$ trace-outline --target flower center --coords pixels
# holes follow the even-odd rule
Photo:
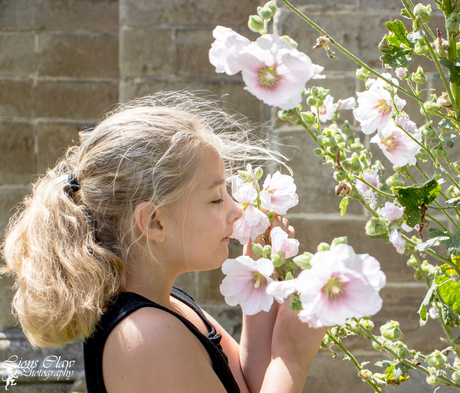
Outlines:
[[[334,277],[333,277],[329,279],[327,283],[323,286],[322,291],[329,299],[334,300],[338,299],[344,292],[344,286],[345,283],[339,279]]]
[[[258,272],[254,272],[252,282],[255,289],[259,288],[261,284],[263,284],[266,280],[266,279],[263,275]]]
[[[389,113],[392,111],[392,107],[389,105],[387,103],[384,99],[382,99],[375,105],[374,109],[378,109],[376,110],[380,113]]]
[[[392,135],[389,136],[380,142],[387,148],[388,152],[392,150],[396,147],[397,143],[394,136]]]
[[[278,74],[273,66],[269,67],[267,67],[260,70],[259,73],[259,82],[262,87],[270,88],[274,88],[277,84],[280,78]]]
[[[327,109],[325,105],[322,105],[319,110],[320,115],[326,115],[327,113]]]

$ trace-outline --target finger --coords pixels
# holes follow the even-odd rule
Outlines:
[[[295,231],[294,227],[290,226],[288,228],[287,234],[288,232],[288,237],[291,238],[295,238]]]

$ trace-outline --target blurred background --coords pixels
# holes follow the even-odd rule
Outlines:
[[[299,205],[289,211],[288,217],[301,243],[301,250],[314,252],[320,242],[329,242],[336,236],[348,235],[349,243],[359,253],[369,253],[380,261],[389,282],[382,292],[385,307],[373,318],[376,330],[389,319],[399,320],[408,345],[426,353],[440,346],[441,329],[431,321],[420,331],[417,311],[426,291],[425,284],[413,280],[413,269],[406,265],[407,256],[398,255],[392,246],[365,237],[364,226],[368,218],[360,205],[351,203],[345,216],[340,217],[332,171],[310,152],[315,147],[303,130],[276,120],[276,109],[265,106],[245,90],[241,77],[216,74],[208,59],[208,51],[213,40],[212,31],[217,24],[229,27],[253,40],[258,36],[247,29],[247,19],[264,0],[0,0],[0,230],[4,229],[16,206],[30,190],[30,184],[58,159],[68,146],[77,142],[80,129],[94,126],[102,113],[120,101],[154,93],[160,90],[204,90],[222,101],[225,108],[245,114],[256,126],[262,123],[264,135],[272,138],[274,146],[290,157],[300,199]],[[400,5],[399,0],[294,0],[294,4],[306,13],[335,39],[369,65],[381,69],[377,45],[386,32],[385,22],[399,17]],[[5,361],[14,356],[24,360],[43,359],[49,356],[61,356],[61,360],[75,360],[70,379],[20,377],[10,390],[17,392],[68,392],[80,390],[83,368],[80,342],[57,349],[32,350],[9,310],[13,292],[11,279],[2,276],[0,280],[0,363],[0,371],[4,384],[8,371]],[[314,82],[329,89],[336,100],[348,98],[365,87],[355,77],[356,65],[337,50],[338,61],[329,60],[324,50],[313,51],[318,33],[278,1],[281,11],[276,18],[274,28],[280,35],[288,34],[299,43],[299,48],[310,56],[314,63],[324,66],[327,79]],[[186,289],[204,309],[214,315],[235,338],[240,338],[241,310],[226,305],[219,291],[222,273],[217,271],[187,274],[179,278],[178,285]],[[335,361],[328,350],[319,352],[310,372],[304,392],[368,392],[372,389],[360,380],[353,366],[339,354]],[[346,338],[343,344],[354,352],[359,362],[370,360],[369,369],[384,372],[372,364],[384,357],[372,349],[367,339]],[[398,387],[387,387],[385,392],[430,392],[435,389],[425,384],[423,378],[413,378]],[[408,107],[413,121],[422,119],[418,109]],[[241,246],[231,243],[231,255],[236,258],[241,252]],[[443,21],[435,11],[432,21],[442,27]],[[429,78],[426,88],[436,88],[439,82]],[[347,118],[356,129],[350,113],[345,113],[339,123]],[[425,72],[430,76],[434,70],[426,67]],[[391,169],[390,164],[382,159],[383,163]],[[442,387],[438,392],[449,391]],[[53,367],[59,368],[58,360]]]

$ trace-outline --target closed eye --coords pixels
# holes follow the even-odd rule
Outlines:
[[[220,199],[213,201],[212,202],[212,203],[217,204],[224,202],[223,201],[223,200],[221,197]]]

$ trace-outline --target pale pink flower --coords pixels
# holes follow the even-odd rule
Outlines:
[[[240,35],[231,29],[223,26],[217,26],[213,32],[214,41],[209,52],[209,59],[211,64],[216,67],[216,73],[225,73],[228,75],[233,75],[242,70],[241,65],[236,61],[235,56],[245,47],[251,43],[251,41],[245,37]]]
[[[271,230],[270,234],[272,250],[272,254],[275,254],[279,252],[284,252],[286,260],[287,259],[297,255],[299,250],[299,242],[297,239],[289,238],[287,233],[279,227],[276,227]]]
[[[253,183],[244,182],[242,178],[238,176],[232,176],[232,194],[235,200],[242,204],[250,204],[257,198],[258,194]]]
[[[416,155],[422,147],[418,144],[402,130],[398,127],[394,121],[390,120],[384,128],[380,130],[379,134],[375,135],[371,140],[372,143],[376,143],[380,148],[384,154],[394,166],[401,167],[408,164],[412,165],[416,165]],[[422,137],[420,133],[417,133],[412,136],[421,143]]]
[[[358,191],[365,199],[369,199],[371,204],[374,206],[378,204],[376,192],[366,184],[357,179],[356,186]],[[379,179],[378,170],[368,171],[363,173],[363,177],[365,181],[366,181],[373,186],[378,189],[380,189],[380,183]]]
[[[294,279],[292,280],[278,281],[274,281],[269,284],[266,290],[266,293],[273,296],[278,303],[283,303],[285,298],[294,293],[296,290],[297,281]]]
[[[270,221],[266,215],[258,209],[252,205],[249,205],[244,211],[242,217],[235,222],[233,228],[233,234],[229,237],[239,240],[242,245],[248,244],[250,238],[253,240],[258,236],[264,233],[270,225]]]
[[[405,248],[405,241],[402,237],[400,230],[396,229],[394,229],[390,231],[390,235],[389,239],[390,241],[393,245],[398,253],[403,254],[404,254]]]
[[[383,219],[386,220],[390,222],[394,222],[401,218],[404,212],[404,209],[396,206],[390,202],[386,202],[384,208],[380,209],[380,215],[381,213]]]
[[[407,77],[408,73],[408,69],[404,67],[397,67],[395,70],[395,75],[400,79],[405,79]]]
[[[351,246],[340,244],[330,250],[316,253],[310,261],[312,268],[301,272],[296,281],[296,288],[299,293],[303,308],[299,313],[299,318],[314,328],[325,326],[343,325],[350,318],[359,318],[375,314],[381,309],[382,301],[378,291],[385,286],[386,280],[384,273],[380,269],[380,264],[376,259],[366,254],[356,254]]]
[[[235,259],[229,259],[225,261],[222,267],[222,271],[226,275],[220,287],[221,294],[223,294],[228,305],[233,306],[240,305],[244,314],[249,315],[253,315],[261,311],[269,311],[273,302],[273,296],[266,293],[266,288],[274,280],[270,277],[274,269],[273,263],[268,259],[262,258],[256,261],[247,256],[241,256]]]
[[[346,99],[343,100],[341,99],[340,98],[336,105],[336,110],[350,110],[355,109],[357,105],[356,101],[354,97],[350,97]]]
[[[430,318],[435,319],[439,319],[439,315],[436,309],[437,308],[431,307],[429,310],[429,312]]]
[[[246,85],[245,89],[268,105],[277,106],[285,110],[292,109],[301,103],[305,85],[311,78],[319,78],[320,67],[313,64],[310,58],[305,54],[298,51],[275,34],[265,34],[249,45],[242,49],[235,58],[241,67],[243,79]]]
[[[330,95],[327,95],[322,106],[319,109],[319,115],[322,123],[323,122],[331,121],[334,116],[336,109],[337,104],[334,104],[333,100],[335,99]],[[318,115],[317,108],[312,106],[310,111],[316,115]]]
[[[278,171],[272,176],[268,175],[264,182],[263,189],[260,197],[262,209],[263,208],[267,210],[272,210],[281,215],[285,215],[288,209],[298,204],[298,196],[296,193],[296,186],[292,177],[287,175],[283,175]]]
[[[397,124],[405,130],[411,134],[415,135],[420,134],[417,127],[416,123],[407,118],[401,117],[397,117],[395,120],[396,124]]]

